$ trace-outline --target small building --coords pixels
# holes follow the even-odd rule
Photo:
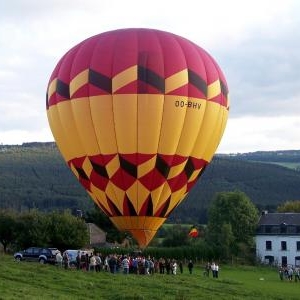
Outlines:
[[[89,223],[85,224],[87,225],[89,236],[89,247],[94,247],[99,246],[97,247],[106,246],[106,232],[105,232],[93,223]]]
[[[259,221],[256,233],[256,255],[258,260],[263,263],[267,264],[283,266],[291,265],[294,266],[300,266],[300,213],[273,213],[263,212]]]

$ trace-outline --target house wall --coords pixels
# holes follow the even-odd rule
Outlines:
[[[282,257],[287,256],[287,265],[300,265],[300,251],[297,251],[297,242],[300,242],[300,236],[292,236],[276,235],[278,236],[270,235],[256,235],[256,254],[258,259],[263,263],[269,263],[265,260],[265,256],[274,256],[274,264],[278,265],[282,265]],[[266,241],[272,241],[272,250],[266,250]],[[286,240],[286,250],[281,250],[281,242]],[[297,255],[299,258],[298,260],[296,259]]]

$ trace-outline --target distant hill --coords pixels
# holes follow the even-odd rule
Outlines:
[[[278,205],[288,200],[300,200],[300,150],[259,152],[229,155],[225,154],[216,155],[198,182],[182,204],[174,210],[170,217],[170,221],[176,221],[192,223],[205,223],[207,209],[216,192],[239,190],[245,192],[252,201],[261,209],[275,210]],[[56,147],[55,143],[27,143],[20,146],[6,145],[0,145],[0,208],[12,208],[20,211],[35,208],[47,211],[57,209],[64,209],[68,208],[72,210],[80,209],[86,211],[93,207],[93,202],[66,165]]]

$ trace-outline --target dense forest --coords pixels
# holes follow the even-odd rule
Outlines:
[[[279,204],[291,200],[300,200],[300,150],[258,152],[229,155],[221,154],[216,155],[184,202],[177,207],[168,219],[172,222],[203,223],[207,222],[207,209],[211,201],[217,192],[230,191],[243,191],[259,209],[267,209],[273,212]],[[73,211],[78,210],[87,211],[93,208],[93,203],[63,160],[54,143],[27,143],[22,145],[0,145],[0,208],[10,208],[20,211],[36,208],[46,211],[69,209]]]

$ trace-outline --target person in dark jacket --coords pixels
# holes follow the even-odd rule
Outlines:
[[[193,263],[191,259],[188,264],[189,273],[192,274],[193,268]]]

